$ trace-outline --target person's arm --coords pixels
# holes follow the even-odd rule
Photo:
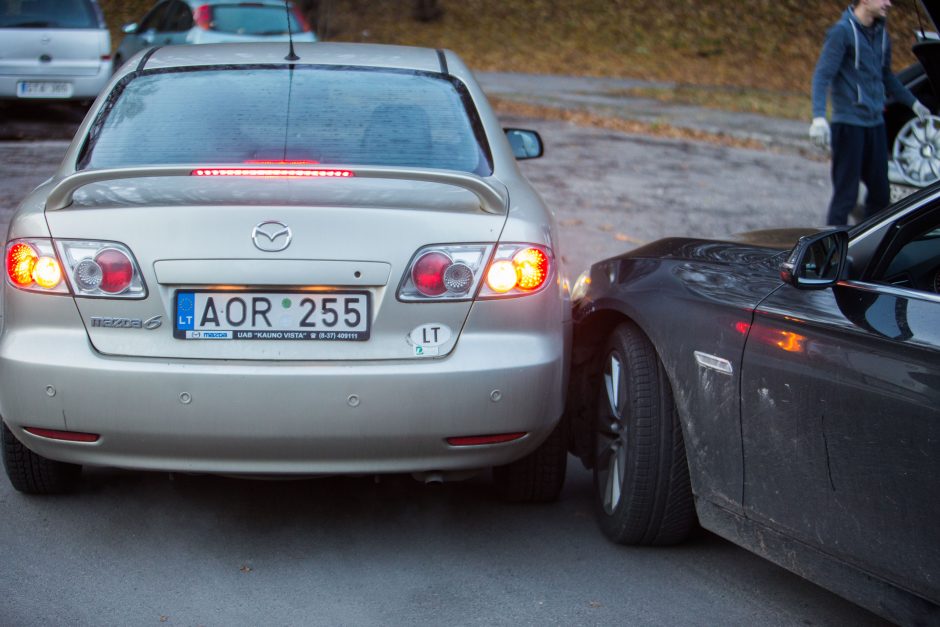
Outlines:
[[[842,28],[837,24],[830,29],[827,35],[814,71],[812,82],[812,114],[814,119],[826,116],[826,103],[828,95],[828,91],[832,81],[839,69],[846,50],[847,42]]]

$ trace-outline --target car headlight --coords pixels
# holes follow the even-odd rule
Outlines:
[[[571,292],[571,298],[572,302],[576,302],[586,296],[591,283],[590,272],[585,270],[576,280]]]

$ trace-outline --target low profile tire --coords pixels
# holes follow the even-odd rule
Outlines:
[[[18,491],[29,494],[58,494],[72,491],[77,485],[81,475],[82,466],[48,459],[31,451],[16,439],[4,423],[2,429],[2,457],[5,470],[14,488]]]
[[[594,434],[594,464],[595,508],[599,524],[604,534],[615,543],[637,545],[671,545],[685,540],[696,524],[696,518],[683,439],[670,385],[654,347],[645,335],[633,324],[625,323],[617,327],[610,336],[605,347]]]
[[[493,477],[497,492],[501,499],[510,502],[551,502],[556,500],[564,484],[567,464],[567,432],[565,428],[566,421],[561,420],[546,440],[532,453],[510,464],[493,468]]]

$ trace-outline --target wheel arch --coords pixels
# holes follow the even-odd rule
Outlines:
[[[597,396],[591,382],[596,380],[602,366],[603,357],[599,352],[604,343],[616,327],[624,323],[634,324],[650,341],[665,371],[668,384],[675,392],[674,370],[668,367],[653,336],[637,318],[619,309],[611,308],[599,308],[579,320],[573,337],[571,367],[565,414],[569,427],[569,451],[580,459],[585,468],[593,468],[593,447],[591,443],[591,429]],[[678,403],[675,410],[680,412],[680,423],[685,437],[687,427]]]

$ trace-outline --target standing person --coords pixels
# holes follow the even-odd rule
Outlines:
[[[869,217],[889,204],[889,185],[887,173],[888,151],[883,114],[886,92],[912,109],[919,118],[924,118],[931,113],[891,72],[891,44],[886,25],[887,10],[891,5],[891,0],[853,0],[840,19],[828,32],[815,69],[812,82],[812,124],[809,130],[810,139],[821,148],[832,147],[832,170],[833,195],[826,220],[828,225],[845,225],[858,199],[859,182],[863,180],[868,190],[864,216]],[[827,92],[832,99],[832,129],[826,119]]]

